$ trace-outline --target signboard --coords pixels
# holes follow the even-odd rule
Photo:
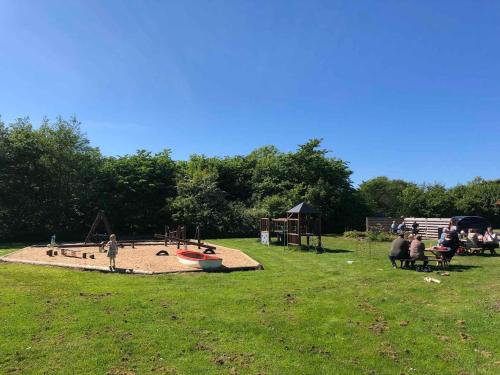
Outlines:
[[[269,232],[261,232],[261,243],[263,244],[268,245],[270,244],[269,241]]]

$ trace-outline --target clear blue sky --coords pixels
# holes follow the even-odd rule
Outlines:
[[[500,2],[488,1],[207,1],[36,1],[0,0],[0,114],[7,123],[20,116],[29,116],[37,125],[43,116],[78,116],[89,139],[107,155],[132,153],[141,148],[155,151],[171,148],[175,159],[186,159],[193,153],[222,156],[247,153],[258,146],[273,144],[284,151],[296,149],[296,145],[314,137],[324,138],[324,146],[351,164],[355,184],[380,174],[420,182],[442,182],[449,185],[467,181],[478,175],[488,179],[500,177]]]

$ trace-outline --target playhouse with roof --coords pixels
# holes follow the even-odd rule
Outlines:
[[[315,246],[321,249],[321,212],[305,202],[301,202],[286,212],[286,216],[277,218],[260,218],[260,237],[261,243],[269,245],[274,238],[283,245],[288,246]],[[305,245],[302,241],[305,236]]]

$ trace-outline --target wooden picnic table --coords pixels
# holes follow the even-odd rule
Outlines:
[[[443,248],[433,247],[430,249],[426,249],[423,251],[430,252],[436,257],[434,260],[441,264],[442,268],[446,269],[451,259],[448,259],[443,255],[451,251],[447,248]],[[431,260],[433,259],[428,259]]]

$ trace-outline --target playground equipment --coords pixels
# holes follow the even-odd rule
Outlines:
[[[103,210],[100,210],[97,215],[92,225],[90,230],[87,235],[85,239],[85,244],[86,244],[93,241],[92,240],[98,237],[102,240],[101,241],[105,238],[103,237],[108,237],[112,232],[109,222]],[[107,232],[107,234],[97,234],[95,233],[98,226],[102,221],[104,225]]]
[[[186,239],[186,226],[179,226],[174,230],[170,231],[168,226],[165,227],[165,234],[155,234],[154,237],[156,239],[163,239],[166,247],[170,244],[176,244],[178,250],[182,245],[186,251],[188,245],[197,246],[198,249],[204,249],[203,252],[205,254],[215,254],[216,247],[211,245],[206,244],[201,241],[201,231],[200,226],[197,226],[195,235],[196,237],[196,241]]]
[[[176,255],[180,263],[186,265],[207,270],[211,270],[219,268],[222,266],[222,258],[205,254],[200,253],[196,251],[182,250],[178,250]]]
[[[79,250],[73,250],[65,248],[61,248],[61,253],[63,256],[70,257],[86,259],[88,258],[93,259],[95,259],[95,255],[91,253],[86,252]]]
[[[260,235],[261,243],[269,245],[274,236],[285,246],[293,245],[298,246],[302,246],[302,237],[306,236],[306,244],[309,248],[312,245],[320,249],[322,248],[321,237],[321,212],[304,202],[301,203],[287,211],[287,216],[284,218],[260,218]]]

